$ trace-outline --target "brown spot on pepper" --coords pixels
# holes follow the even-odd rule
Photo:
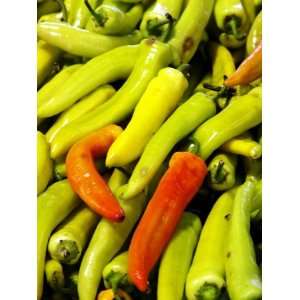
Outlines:
[[[231,254],[231,252],[228,252],[226,256],[228,258],[230,258]]]
[[[188,51],[193,47],[194,43],[194,41],[192,37],[187,37],[184,42],[183,45],[183,53],[187,52]]]
[[[230,220],[231,214],[230,213],[224,216],[226,217],[224,217],[228,222]]]

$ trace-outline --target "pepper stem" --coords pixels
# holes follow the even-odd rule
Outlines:
[[[105,13],[97,13],[92,7],[88,1],[89,0],[84,0],[84,2],[87,8],[91,14],[94,18],[98,25],[102,27],[104,26],[108,19],[108,18]]]
[[[68,17],[67,10],[66,8],[63,0],[55,0],[60,6],[62,10],[63,17],[63,21],[67,21]]]
[[[231,87],[223,86],[215,86],[208,83],[204,83],[203,86],[206,90],[207,89],[217,92],[216,96],[212,99],[215,101],[216,101],[220,98],[224,98],[227,100],[226,102],[232,97],[236,94],[236,89]]]
[[[243,40],[246,36],[246,34],[241,32],[240,33],[240,28],[241,22],[240,18],[236,17],[237,16],[231,16],[225,26],[226,33],[231,34],[235,37],[235,39],[239,41]]]
[[[165,41],[171,32],[172,26],[175,20],[174,19],[169,13],[166,13],[165,16],[166,18],[162,20],[160,20],[157,18],[150,20],[147,23],[147,31],[148,31],[150,35],[159,36],[163,42],[164,41]],[[165,29],[161,28],[165,25],[168,25]]]
[[[219,184],[223,182],[226,178],[228,174],[224,168],[224,162],[223,160],[219,160],[217,165],[216,168],[213,168],[210,173],[211,182]]]
[[[194,154],[198,154],[199,153],[199,149],[200,147],[199,143],[194,137],[190,137],[189,140],[190,141],[188,146],[187,151]]]

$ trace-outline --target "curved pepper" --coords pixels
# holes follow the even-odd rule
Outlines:
[[[103,85],[98,88],[94,91],[88,95],[84,97],[79,101],[71,106],[68,110],[64,111],[58,118],[49,130],[47,131],[46,136],[48,142],[51,143],[62,128],[80,117],[91,111],[108,100],[115,92],[115,89],[110,85]]]
[[[224,84],[229,87],[237,85],[246,85],[250,83],[255,80],[260,78],[262,74],[262,40],[255,49],[241,64],[236,71],[236,72],[232,74],[229,78],[225,80]]]
[[[102,219],[99,223],[85,252],[80,267],[79,274],[78,287],[79,299],[84,300],[94,300],[100,283],[103,269],[120,250],[137,222],[145,206],[147,198],[145,191],[129,201],[124,201],[120,196],[124,190],[123,185],[117,192],[117,196],[126,216],[123,222],[119,223],[113,223],[106,219]],[[112,189],[110,182],[109,184]]]
[[[66,23],[50,22],[42,22],[37,25],[37,33],[39,38],[44,40],[51,45],[59,48],[71,54],[91,58],[99,55],[110,50],[123,45],[130,45],[139,43],[142,37],[139,31],[135,31],[129,35],[123,36],[109,36],[97,34],[86,30],[80,29]]]
[[[261,188],[261,181],[258,182],[255,180],[248,179],[238,190],[233,203],[232,213],[228,235],[225,265],[227,289],[229,293],[230,299],[235,300],[243,299],[248,300],[257,299],[261,299],[262,295],[261,278],[259,267],[256,262],[254,245],[250,233],[250,223],[251,213],[261,207],[261,195],[259,191]]]
[[[92,14],[86,26],[87,30],[101,34],[116,35],[121,35],[128,34],[134,31],[143,14],[144,7],[140,4],[135,5],[131,8],[126,4],[119,1],[111,0],[109,1],[104,1],[95,11],[91,10]],[[87,0],[85,0],[87,4]]]
[[[172,68],[165,68],[160,71],[156,77],[151,80],[145,92],[138,103],[135,109],[132,117],[126,128],[111,146],[107,154],[106,160],[106,164],[108,167],[117,166],[124,166],[134,161],[142,154],[145,147],[148,142],[171,112],[172,112],[180,100],[188,85],[187,80],[181,72]]]
[[[211,210],[203,227],[197,247],[194,256],[193,261],[186,280],[186,295],[188,300],[196,300],[200,299],[207,300],[218,300],[222,289],[225,285],[225,263],[224,250],[226,243],[226,239],[229,228],[229,221],[231,216],[233,199],[236,193],[236,189],[231,190],[222,194],[216,202]]]
[[[201,222],[198,216],[189,212],[185,212],[183,215],[181,220],[177,227],[175,232],[166,249],[162,257],[159,268],[157,295],[157,300],[178,300],[183,298],[186,277],[191,263],[193,255],[199,236],[201,229]]]
[[[43,193],[38,197],[37,208],[37,299],[41,300],[43,292],[44,270],[45,261],[47,249],[48,240],[52,232],[58,224],[62,222],[70,213],[75,208],[80,204],[80,200],[71,188],[67,180],[63,180],[55,183],[52,185]]]
[[[259,43],[262,39],[262,12],[260,12],[257,16],[252,25],[247,38],[246,49],[247,51],[247,55],[250,55],[258,45]]]
[[[127,78],[131,72],[135,64],[137,56],[139,52],[139,46],[122,46],[124,47],[119,47],[92,59],[84,65],[67,79],[63,86],[56,91],[47,102],[47,104],[38,109],[38,117],[48,117],[60,113],[80,99],[93,91],[98,87],[109,82]],[[101,68],[101,72],[97,71]]]
[[[160,181],[158,186],[147,207],[134,233],[129,247],[128,268],[129,277],[131,280],[140,291],[145,292],[148,287],[148,274],[154,266],[170,240],[182,215],[184,210],[201,186],[207,173],[207,169],[204,161],[192,153],[186,152],[175,152],[170,160],[168,169]]]
[[[180,15],[184,1],[182,0],[172,1],[174,0],[157,0],[145,11],[140,27],[141,32],[144,37],[155,36],[162,41],[166,41],[169,37],[173,27],[175,20],[177,20]]]
[[[127,199],[137,194],[144,189],[154,176],[170,152],[177,143],[195,129],[200,124],[211,117],[216,113],[216,109],[214,101],[202,93],[197,93],[184,103],[178,107],[175,111],[158,130],[148,143],[129,180],[127,189],[123,197]]]
[[[66,161],[67,177],[73,189],[80,197],[94,212],[111,220],[118,222],[124,219],[124,213],[111,191],[97,171],[92,158],[103,156],[105,154],[112,143],[122,131],[121,127],[115,125],[111,125],[91,134],[73,145],[67,155]]]
[[[153,39],[147,39],[142,42],[140,47],[139,55],[136,61],[135,67],[127,80],[111,99],[96,109],[73,122],[62,129],[51,144],[51,157],[57,157],[63,154],[78,140],[88,134],[109,124],[120,122],[130,115],[134,108],[146,89],[149,83],[156,75],[159,70],[169,64],[172,60],[172,54],[169,46]]]
[[[205,160],[218,148],[228,140],[261,123],[262,117],[262,110],[261,87],[258,87],[251,90],[247,95],[239,96],[233,101],[224,109],[215,116],[210,119],[202,125],[194,132],[193,136],[200,146],[198,154]]]
[[[236,175],[237,157],[233,155],[220,153],[214,157],[211,161],[208,166],[208,181],[210,186],[213,190],[222,191],[227,190],[231,188],[235,185],[236,181]]]
[[[178,57],[176,64],[188,63],[195,53],[203,36],[205,28],[208,22],[213,9],[214,4],[214,0],[189,0],[182,13],[174,28],[172,33],[172,37],[169,42],[174,48]]]

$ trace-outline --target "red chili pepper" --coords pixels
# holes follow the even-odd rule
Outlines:
[[[87,205],[98,214],[113,221],[122,221],[124,218],[124,212],[112,193],[105,181],[98,172],[92,159],[100,156],[104,156],[107,152],[110,146],[122,131],[121,127],[114,125],[110,125],[97,131],[84,138],[72,146],[67,155],[66,162],[67,176],[72,188]]]
[[[243,61],[239,67],[224,83],[225,85],[230,87],[238,85],[246,85],[262,76],[262,40],[259,44],[251,54]]]
[[[197,156],[188,152],[175,152],[171,158],[168,169],[160,181],[158,186],[145,211],[135,231],[129,247],[128,273],[131,280],[140,291],[145,292],[148,287],[148,277],[149,273],[156,263],[170,240],[183,213],[186,207],[201,186],[207,173],[207,168],[205,162]]]

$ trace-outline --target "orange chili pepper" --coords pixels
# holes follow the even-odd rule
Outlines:
[[[246,85],[262,76],[262,40],[259,44],[251,54],[243,61],[239,67],[229,78],[225,80],[224,84],[229,87],[235,86],[238,85]]]
[[[84,138],[72,146],[67,155],[66,162],[67,177],[75,193],[96,213],[113,221],[122,221],[125,217],[124,212],[103,178],[101,177],[96,168],[93,158],[104,156],[115,139],[119,136],[122,131],[122,128],[116,125],[110,125],[97,131]]]
[[[158,186],[145,211],[135,231],[129,247],[128,266],[128,273],[131,280],[140,291],[145,292],[148,287],[148,274],[154,266],[170,240],[179,222],[186,207],[201,186],[207,173],[207,168],[205,163],[200,157],[188,152],[176,152],[171,158],[168,169],[160,181]]]

